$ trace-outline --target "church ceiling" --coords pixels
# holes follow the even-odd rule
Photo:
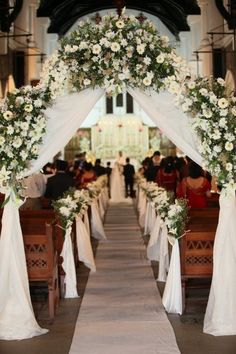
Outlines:
[[[143,12],[149,13],[159,18],[174,35],[177,37],[180,31],[188,31],[189,27],[187,21],[187,16],[191,14],[200,14],[200,9],[197,4],[197,0],[41,0],[38,7],[37,16],[40,17],[50,17],[50,24],[48,30],[49,33],[57,33],[62,36],[68,31],[79,18],[90,13],[96,12],[110,8],[116,8],[125,6],[130,9],[134,9]]]

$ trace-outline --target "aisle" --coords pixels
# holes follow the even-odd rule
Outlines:
[[[71,347],[70,354],[171,354],[179,353],[173,330],[168,320],[161,303],[161,299],[157,289],[150,265],[145,257],[145,247],[140,236],[140,232],[132,204],[124,203],[120,204],[111,204],[108,210],[106,218],[105,229],[107,240],[99,243],[96,258],[97,272],[90,275],[76,325]]]

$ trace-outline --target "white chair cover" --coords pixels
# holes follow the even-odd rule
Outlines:
[[[179,245],[178,240],[174,240],[174,244],[172,250],[170,265],[167,279],[163,295],[162,301],[165,308],[168,313],[182,314],[182,292],[181,279],[180,262],[180,258]]]
[[[74,258],[72,245],[71,234],[72,226],[69,226],[66,230],[66,232],[62,250],[61,255],[63,257],[63,261],[62,266],[65,272],[65,286],[66,284],[65,298],[74,298],[78,297],[77,289],[77,285],[76,274]]]
[[[76,236],[78,252],[79,260],[85,264],[92,272],[95,272],[96,270],[93,253],[90,240],[90,237],[87,231],[86,227],[81,218],[81,216],[76,216]]]

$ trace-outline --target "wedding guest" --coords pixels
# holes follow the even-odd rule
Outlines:
[[[211,185],[208,180],[204,177],[202,168],[193,161],[189,163],[189,176],[184,178],[182,180],[177,188],[177,197],[182,198],[186,198],[190,207],[193,208],[201,208],[207,206],[207,198],[211,195],[210,191],[211,189]]]
[[[42,209],[41,198],[44,194],[46,189],[46,183],[47,179],[46,176],[41,173],[35,173],[23,179],[22,186],[23,186],[22,197],[25,197],[26,199],[24,203],[20,208],[20,209],[25,210],[35,210]]]
[[[107,162],[106,171],[108,182],[108,186],[109,196],[110,198],[110,181],[112,170],[110,161]]]
[[[90,183],[96,180],[97,178],[96,174],[91,163],[85,162],[84,165],[83,173],[81,179],[81,185],[80,183],[81,188],[86,188],[88,183]]]
[[[61,160],[56,160],[55,163],[56,172],[55,175],[49,178],[48,179],[46,187],[45,197],[54,200],[59,199],[57,198],[62,197],[63,193],[71,187],[75,186],[75,182],[73,178],[66,173],[68,166],[68,165],[67,161]]]
[[[102,175],[106,174],[106,170],[104,166],[101,165],[101,159],[96,159],[94,169],[96,176],[98,177]]]
[[[127,156],[126,160],[126,164],[124,165],[123,174],[125,178],[125,187],[126,199],[129,195],[132,199],[134,196],[134,192],[133,188],[135,171],[134,167],[131,163],[130,165],[130,160]]]
[[[175,193],[178,179],[178,174],[175,167],[174,158],[171,156],[169,156],[164,159],[162,159],[163,163],[163,167],[160,167],[159,171],[158,171],[156,179],[156,183],[161,187],[165,188],[168,191]]]
[[[161,156],[160,151],[155,151],[152,157],[152,162],[149,167],[147,173],[147,181],[153,181],[153,183],[156,179],[157,174],[160,167],[161,161]]]

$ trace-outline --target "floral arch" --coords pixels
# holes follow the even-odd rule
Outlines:
[[[18,211],[20,200],[18,196],[21,179],[42,167],[50,159],[66,144],[97,101],[105,92],[109,95],[115,95],[126,88],[142,107],[174,143],[194,160],[203,165],[213,175],[218,176],[218,181],[222,188],[220,217],[215,245],[215,263],[211,293],[211,305],[206,316],[205,330],[209,333],[222,333],[224,327],[228,328],[225,334],[236,334],[236,323],[230,316],[236,309],[236,290],[233,281],[227,281],[224,273],[236,271],[234,257],[236,246],[234,241],[236,226],[235,216],[236,208],[235,192],[236,186],[236,155],[235,147],[236,125],[236,98],[228,91],[223,79],[203,78],[191,79],[189,69],[185,63],[169,45],[168,38],[160,35],[150,21],[139,22],[135,17],[123,15],[120,17],[111,15],[104,17],[99,24],[93,24],[89,21],[81,23],[78,29],[62,40],[59,49],[48,59],[43,68],[41,81],[37,87],[25,86],[9,94],[1,106],[0,115],[0,150],[1,158],[0,181],[1,190],[6,194],[0,243],[0,282],[8,290],[11,286],[10,280],[6,275],[6,271],[12,273],[22,289],[28,284],[26,268],[18,270],[17,263],[22,264],[24,253]],[[24,294],[24,300],[28,307],[28,315],[29,337],[40,332],[32,313],[29,296]],[[0,293],[0,314],[5,311],[6,303],[10,302],[12,306],[18,306],[18,301]],[[5,333],[6,324],[0,321],[0,332]],[[222,296],[221,289],[228,289],[228,298]],[[7,312],[4,317],[9,319]]]

